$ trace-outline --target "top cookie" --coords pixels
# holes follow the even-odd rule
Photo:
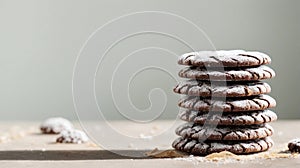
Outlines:
[[[178,63],[178,64],[185,65],[203,67],[221,67],[219,66],[228,67],[242,67],[257,66],[271,63],[271,58],[267,55],[263,53],[255,51],[233,50],[222,50],[218,51],[207,51],[193,52],[184,54],[179,58]]]

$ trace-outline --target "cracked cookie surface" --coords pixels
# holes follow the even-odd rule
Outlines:
[[[228,112],[235,112],[248,111],[263,110],[268,108],[272,108],[276,106],[276,100],[271,97],[267,95],[258,95],[260,96],[249,97],[238,99],[232,99],[222,100],[206,98],[202,98],[197,96],[187,96],[181,99],[178,104],[180,108],[181,107],[185,108],[204,112],[208,112],[211,110],[221,112],[219,111]]]
[[[206,68],[198,67],[187,67],[180,70],[178,74],[181,77],[186,78],[203,80],[208,81],[255,81],[259,80],[268,79],[275,77],[275,73],[274,70],[269,67],[265,66],[258,66],[260,67],[239,68],[226,68],[223,70],[215,70],[211,69],[207,70]]]
[[[189,110],[185,109],[180,111],[179,115],[178,115],[181,120],[189,122],[193,122],[197,124],[205,124],[203,123],[214,125],[247,125],[262,124],[271,122],[277,120],[277,116],[276,113],[270,110],[258,111],[243,112],[229,113],[221,113],[223,114],[216,113],[210,112],[212,113],[205,113],[197,111]]]
[[[181,125],[177,128],[176,129],[176,134],[184,138],[186,138],[198,140],[211,140],[224,141],[231,140],[229,141],[246,140],[251,140],[264,138],[273,134],[273,129],[270,125],[266,124],[262,125],[253,125],[244,127],[242,126],[231,126],[221,127],[217,126],[215,129],[213,126],[205,126],[194,124],[188,123],[184,123],[186,124]]]
[[[181,55],[178,61],[178,64],[185,65],[194,66],[205,67],[203,66],[212,67],[220,66],[229,67],[238,67],[255,66],[272,63],[271,62],[271,58],[267,55],[263,53],[255,51],[233,50],[222,50],[218,51],[206,51],[194,52],[188,53]]]
[[[53,118],[49,118],[42,122],[41,127],[40,125],[40,130],[45,134],[58,134],[62,132],[64,130],[69,130],[73,129],[73,124],[68,120],[64,118],[58,117],[51,117]]]
[[[59,136],[56,140],[57,143],[72,143],[79,144],[87,142],[89,139],[87,135],[86,136],[85,132],[78,130],[72,129],[74,130],[65,130],[61,132]]]
[[[265,94],[271,92],[271,88],[270,85],[264,82],[252,82],[248,83],[216,82],[203,81],[191,80],[187,80],[189,81],[184,81],[179,83],[173,90],[176,93],[189,95],[194,96],[208,97],[212,96],[219,97],[239,97],[252,96],[261,94]]]
[[[254,140],[239,142],[241,141],[221,142],[200,142],[196,140],[190,139],[185,139],[181,137],[178,137],[172,144],[172,146],[176,149],[180,151],[186,152],[190,154],[204,156],[202,155],[207,155],[215,152],[228,151],[235,154],[246,154],[260,152],[265,151],[272,147],[273,143],[272,139],[268,137],[263,139]]]

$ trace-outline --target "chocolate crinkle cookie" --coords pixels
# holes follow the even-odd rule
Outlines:
[[[276,76],[275,70],[266,65],[271,63],[271,59],[267,54],[256,51],[232,50],[220,50],[218,51],[203,51],[186,53],[178,57],[178,64],[185,65],[178,74],[183,80],[173,88],[174,92],[185,96],[181,98],[178,104],[180,108],[179,118],[188,123],[178,126],[175,132],[179,137],[173,142],[172,146],[177,150],[194,155],[207,155],[215,152],[228,151],[237,154],[247,154],[265,151],[272,147],[274,143],[270,137],[274,131],[270,125],[266,124],[277,120],[277,114],[269,109],[276,107],[276,100],[267,94],[271,92],[271,86],[262,80],[270,79]],[[289,143],[290,150],[299,152],[300,140]]]
[[[289,151],[294,152],[300,152],[300,139],[298,138],[299,139],[294,139],[289,142],[288,145]]]
[[[79,144],[87,142],[89,139],[87,135],[82,131],[78,130],[66,130],[62,131],[60,135],[56,140],[57,143],[72,143]]]
[[[69,130],[73,129],[73,125],[69,120],[59,117],[52,117],[54,118],[49,118],[47,119],[41,124],[40,129],[44,134],[58,134],[62,132],[64,130]]]

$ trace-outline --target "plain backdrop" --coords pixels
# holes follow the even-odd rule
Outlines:
[[[257,50],[262,51],[270,55],[272,59],[271,67],[275,69],[277,77],[268,81],[272,87],[272,96],[276,99],[278,104],[275,110],[281,119],[300,119],[300,65],[300,1],[294,0],[228,0],[224,1],[212,0],[203,1],[199,0],[188,1],[160,0],[143,1],[137,0],[109,0],[105,1],[99,0],[0,0],[0,120],[38,120],[53,116],[62,116],[71,119],[76,119],[72,95],[72,79],[73,69],[80,49],[91,34],[98,28],[113,19],[133,12],[150,11],[160,11],[169,12],[183,17],[191,21],[204,31],[217,49],[234,49]],[[127,39],[118,44],[107,55],[95,78],[97,99],[102,112],[109,119],[124,119],[122,115],[118,114],[118,107],[126,107],[131,101],[138,113],[152,106],[149,100],[154,101],[153,106],[158,105],[162,102],[166,105],[160,119],[173,119],[178,112],[177,102],[180,97],[172,93],[172,88],[180,79],[158,69],[152,68],[137,73],[134,78],[129,80],[128,74],[134,74],[136,66],[146,62],[150,64],[164,66],[172,74],[176,74],[180,67],[176,64],[176,60],[179,55],[191,51],[174,39],[153,34],[145,34]],[[121,60],[130,53],[147,46],[151,48],[136,53],[121,63],[114,76],[114,93],[117,105],[113,101],[110,90],[112,74]],[[196,50],[208,50],[213,49],[204,37],[196,39],[192,34],[187,40],[192,43],[197,43]],[[190,31],[178,26],[170,25],[170,30],[174,29],[186,33]],[[120,29],[132,29],[131,25],[122,25]],[[150,19],[144,22],[156,24],[158,22]],[[135,111],[128,110],[128,115],[135,116]],[[158,47],[167,48],[172,52],[157,49]],[[129,96],[123,93],[122,89],[128,89]],[[108,33],[107,37],[103,37],[103,41],[113,34]],[[87,114],[93,118],[94,114],[89,114],[87,108]],[[162,108],[153,108],[152,112]],[[145,116],[152,116],[145,111]]]

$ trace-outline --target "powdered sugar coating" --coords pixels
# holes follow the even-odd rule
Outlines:
[[[250,96],[269,93],[271,89],[270,85],[264,82],[260,82],[238,83],[227,83],[223,82],[223,83],[214,82],[212,83],[207,81],[187,80],[189,81],[184,81],[179,83],[173,90],[176,93],[189,95],[194,96],[208,97],[212,96],[217,97],[239,97]]]
[[[210,112],[212,113],[207,113],[185,109],[180,112],[179,117],[181,120],[198,124],[202,124],[219,125],[247,125],[262,124],[271,122],[277,120],[277,114],[270,110],[258,111],[245,112],[225,113],[221,114]]]
[[[201,156],[210,154],[215,152],[228,151],[235,154],[246,154],[260,152],[265,151],[272,147],[274,143],[271,138],[268,137],[263,139],[252,140],[246,141],[214,142],[200,142],[196,140],[190,139],[185,139],[181,137],[177,138],[172,144],[172,145],[175,149],[195,155],[201,155]]]
[[[275,73],[274,70],[269,67],[265,66],[260,66],[258,67],[240,68],[230,69],[226,69],[223,71],[210,69],[208,70],[204,68],[200,67],[187,67],[180,70],[178,74],[180,77],[193,79],[197,79],[207,81],[211,80],[212,81],[225,81],[223,80],[230,81],[255,81],[259,80],[268,79],[275,77]]]
[[[240,67],[255,66],[267,64],[271,63],[271,58],[267,55],[261,52],[254,51],[234,50],[222,50],[218,51],[204,51],[194,52],[183,54],[179,59],[177,64],[193,66],[206,67]]]
[[[62,131],[56,141],[56,142],[61,143],[74,143],[79,144],[87,142],[89,140],[88,136],[82,131],[78,130],[73,129],[75,130],[66,130]]]
[[[225,101],[214,99],[207,98],[203,98],[196,96],[188,96],[181,99],[178,104],[181,107],[194,110],[205,112],[209,112],[210,110],[226,112],[237,112],[248,111],[263,110],[268,108],[272,108],[276,106],[276,100],[271,97],[267,95],[261,95],[257,96],[238,99],[228,99]]]
[[[52,117],[54,118],[49,118],[47,119],[41,124],[40,128],[43,133],[48,134],[58,134],[64,130],[69,130],[73,129],[73,124],[68,120],[64,118],[58,117]]]
[[[253,125],[244,127],[242,126],[233,126],[219,127],[213,128],[209,126],[204,126],[190,123],[186,123],[179,126],[176,130],[176,134],[184,138],[199,140],[213,140],[220,141],[224,140],[228,141],[229,140],[233,141],[240,140],[251,140],[264,138],[273,134],[273,128],[269,125],[268,124],[262,125]]]

